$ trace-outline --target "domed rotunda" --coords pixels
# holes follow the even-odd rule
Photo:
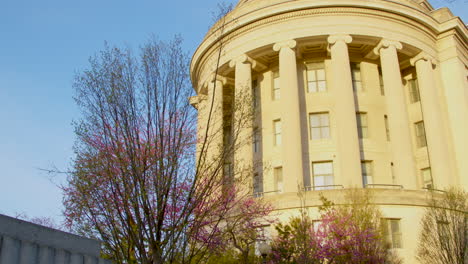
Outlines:
[[[372,189],[377,204],[388,221],[389,241],[394,249],[405,259],[405,263],[417,263],[415,255],[420,228],[419,223],[426,206],[429,190],[442,190],[451,186],[457,186],[468,189],[468,29],[461,19],[454,16],[447,7],[436,10],[425,0],[240,0],[236,7],[211,28],[193,56],[191,64],[191,76],[197,95],[190,99],[199,112],[199,136],[205,132],[210,106],[213,101],[211,129],[223,131],[223,135],[215,138],[220,146],[229,143],[234,131],[249,142],[236,149],[230,162],[225,162],[226,175],[237,166],[252,166],[250,186],[252,194],[270,200],[284,222],[292,215],[297,215],[302,204],[297,193],[305,194],[305,204],[313,216],[319,204],[319,193],[341,201],[345,190],[356,187]],[[235,98],[247,102],[254,112],[246,127],[236,128],[239,122],[232,122],[236,115]]]

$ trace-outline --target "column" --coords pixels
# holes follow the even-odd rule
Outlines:
[[[15,263],[19,262],[18,256],[20,244],[20,242],[14,239],[7,236],[0,235],[0,240],[2,240],[2,242],[0,245],[0,252],[3,254],[0,254],[0,264],[4,264]]]
[[[455,163],[456,175],[456,181],[455,185],[468,189],[468,161],[467,163],[468,152],[468,83],[466,79],[466,71],[465,66],[459,54],[457,44],[447,49],[444,56],[439,57],[440,61],[439,63],[446,102],[451,139],[453,140],[453,161]]]
[[[451,170],[448,147],[446,142],[448,138],[444,128],[444,122],[439,105],[439,98],[437,91],[436,83],[434,77],[434,72],[432,68],[434,61],[428,54],[422,53],[410,60],[411,64],[416,67],[422,108],[423,112],[424,124],[426,132],[427,146],[429,153],[431,171],[436,190],[437,189],[443,189],[456,183],[453,180],[453,171]]]
[[[234,102],[232,131],[235,138],[236,149],[234,153],[234,167],[236,172],[239,173],[242,179],[248,179],[249,183],[252,183],[253,171],[253,152],[252,148],[253,126],[253,109],[252,105],[253,101],[252,94],[252,59],[245,54],[230,62],[230,67],[235,67],[235,83]]]
[[[303,166],[301,133],[299,97],[299,89],[297,77],[297,69],[295,48],[297,43],[293,40],[276,43],[272,49],[279,52],[280,95],[281,94],[280,102],[282,115],[281,114],[282,137],[282,161],[284,192],[298,192],[298,186],[303,187]]]
[[[204,127],[208,129],[207,138],[205,139],[207,146],[207,158],[209,163],[207,165],[211,164],[214,166],[220,166],[219,162],[222,162],[224,146],[223,141],[224,132],[223,111],[223,87],[226,82],[226,78],[218,75],[212,75],[208,84],[208,96],[204,103],[203,113],[205,121]]]
[[[347,44],[352,42],[352,37],[348,35],[332,35],[328,37],[328,42],[330,46],[332,78],[331,82],[333,91],[336,99],[335,117],[338,133],[336,133],[338,146],[338,158],[340,170],[340,175],[336,179],[335,184],[341,184],[347,187],[362,187],[362,181],[361,164],[359,140],[357,130],[356,109],[354,97],[348,49]]]
[[[394,166],[394,171],[397,184],[401,184],[407,189],[417,189],[417,180],[415,172],[416,168],[414,159],[410,129],[410,125],[406,108],[405,97],[397,54],[397,50],[402,49],[402,44],[396,41],[382,40],[374,50],[375,54],[380,55],[383,82],[385,89],[385,95],[388,115],[388,121],[390,136],[392,147],[392,158]]]

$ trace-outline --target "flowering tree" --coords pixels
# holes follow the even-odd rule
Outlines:
[[[400,260],[387,250],[380,225],[380,213],[371,202],[371,197],[369,193],[351,189],[347,194],[345,199],[351,203],[345,206],[336,206],[321,194],[321,199],[324,205],[320,209],[320,220],[314,223],[306,213],[302,213],[300,217],[294,218],[286,225],[279,225],[277,228],[279,235],[273,242],[273,263],[325,263],[330,264],[353,263],[359,264],[398,263]]]
[[[67,182],[63,187],[66,223],[72,232],[102,240],[106,256],[118,263],[184,263],[202,261],[205,255],[215,252],[222,244],[220,234],[233,216],[238,212],[252,220],[265,215],[269,210],[250,210],[257,206],[255,201],[234,190],[235,182],[229,187],[224,184],[223,166],[236,147],[235,143],[223,146],[218,156],[207,158],[207,149],[212,141],[210,136],[220,131],[206,133],[202,140],[197,139],[196,122],[196,113],[187,100],[193,93],[187,72],[188,56],[180,48],[181,39],[177,38],[169,43],[151,41],[142,47],[138,58],[129,50],[108,47],[97,56],[90,60],[91,68],[76,75],[74,86],[76,91],[75,99],[82,112],[82,119],[75,125],[77,138],[73,166]],[[239,225],[235,224],[231,229],[236,230]]]

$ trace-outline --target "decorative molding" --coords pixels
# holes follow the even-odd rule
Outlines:
[[[407,17],[385,11],[352,7],[319,7],[321,8],[307,9],[279,14],[272,14],[268,16],[257,19],[244,25],[241,25],[226,31],[224,35],[213,38],[215,32],[209,32],[196,52],[195,56],[199,53],[195,60],[197,62],[190,67],[195,71],[199,70],[197,65],[201,65],[205,64],[207,59],[215,52],[217,47],[215,44],[224,39],[232,39],[252,31],[264,25],[269,25],[283,21],[302,17],[306,16],[325,15],[339,14],[354,15],[384,19],[403,24],[418,31],[435,42],[437,38],[434,29],[418,21],[412,20]]]
[[[431,65],[436,65],[436,59],[435,59],[430,55],[425,52],[420,52],[419,54],[414,57],[410,59],[410,62],[411,66],[415,66],[418,61],[422,60],[427,61],[431,63]]]
[[[233,83],[233,81],[232,79],[218,74],[212,73],[208,79],[204,84],[204,86],[208,87],[210,83],[217,81],[221,82],[221,83],[223,86],[229,83]]]
[[[282,41],[275,44],[274,43],[273,50],[278,52],[279,51],[283,48],[287,48],[294,49],[296,47],[297,43],[295,40],[285,40],[287,41]]]
[[[242,55],[236,58],[237,59],[232,59],[229,63],[229,67],[234,68],[235,68],[236,64],[239,63],[250,63],[252,67],[252,69],[254,69],[257,71],[262,71],[268,68],[267,67],[267,66],[261,63],[245,54],[242,54]]]
[[[403,47],[401,43],[402,42],[392,40],[384,39],[382,39],[379,43],[373,50],[374,54],[378,56],[380,56],[380,50],[383,48],[387,48],[391,46],[395,47],[397,51],[398,50],[401,50]]]
[[[327,38],[327,42],[331,45],[333,45],[339,41],[342,41],[348,44],[352,42],[352,37],[350,35],[346,34],[333,34],[335,35],[331,35]]]

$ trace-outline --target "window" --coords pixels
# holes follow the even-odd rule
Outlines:
[[[258,129],[254,129],[253,134],[253,149],[254,153],[256,153],[260,151],[260,134]]]
[[[415,123],[415,131],[416,135],[417,147],[419,148],[427,146],[425,132],[424,122],[422,121]]]
[[[283,176],[282,167],[278,167],[274,168],[274,178],[276,187],[276,191],[281,193],[282,191],[283,193]]]
[[[307,83],[308,91],[309,93],[324,92],[327,90],[326,83],[326,79],[324,63],[310,63],[306,65],[307,69]]]
[[[279,100],[280,98],[280,82],[279,71],[275,71],[273,74],[273,92],[272,97],[273,95],[273,100]]]
[[[387,218],[389,219],[383,219],[383,227],[385,238],[391,249],[392,248],[402,248],[400,223],[400,219],[391,219]]]
[[[311,113],[313,114],[309,114],[310,130],[311,139],[313,140],[320,139],[326,139],[330,138],[329,114],[327,113]]]
[[[333,184],[334,184],[333,173],[333,166],[332,161],[328,161],[326,162],[313,162],[312,165],[312,169],[314,185],[314,190],[316,190],[331,189]]]
[[[231,182],[232,176],[233,176],[231,163],[227,162],[225,164],[224,162],[223,170],[224,178],[226,182],[226,183]]]
[[[437,221],[437,231],[439,238],[440,243],[444,245],[447,245],[447,243],[451,243],[450,242],[451,237],[453,240],[453,234],[450,229],[449,222],[445,220],[441,219]]]
[[[379,74],[379,82],[381,95],[384,96],[385,94],[383,79],[382,72],[381,68],[379,66],[378,70]]]
[[[278,119],[278,120],[273,121],[274,129],[274,145],[277,146],[281,145],[282,140],[281,135],[282,128],[281,127],[281,120]]]
[[[432,180],[431,169],[429,168],[425,168],[421,170],[421,174],[423,181],[423,188],[429,189],[433,189],[433,184]]]
[[[257,80],[253,80],[252,83],[252,92],[253,108],[256,109],[259,105],[258,89],[259,89],[258,85],[258,81]]]
[[[224,126],[223,131],[224,139],[223,137],[224,146],[226,147],[230,147],[232,143],[232,137],[231,133],[232,131],[231,126],[227,125],[229,126]]]
[[[259,194],[263,193],[263,180],[261,176],[257,173],[255,173],[253,179],[253,192],[255,197],[262,196]]]
[[[353,89],[355,92],[362,92],[363,90],[361,79],[360,63],[351,63],[351,73],[352,77]]]
[[[410,102],[413,103],[418,102],[420,101],[420,97],[418,84],[417,79],[413,79],[408,81],[410,97]]]
[[[373,170],[372,161],[362,161],[361,164],[362,176],[364,188],[367,184],[373,184]]]
[[[367,113],[357,113],[356,115],[358,130],[358,134],[359,138],[367,138],[368,136],[368,124]]]
[[[313,220],[312,222],[313,230],[315,233],[318,232],[322,223],[322,221],[320,220]]]
[[[386,134],[387,141],[390,141],[390,133],[389,131],[388,118],[386,114],[384,117],[385,126]]]

